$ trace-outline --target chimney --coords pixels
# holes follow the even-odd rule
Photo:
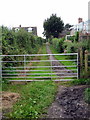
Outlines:
[[[21,25],[18,26],[21,27]]]
[[[83,19],[82,18],[78,18],[78,23],[84,22],[83,21]]]

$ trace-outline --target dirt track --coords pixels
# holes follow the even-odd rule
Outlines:
[[[56,67],[52,69],[53,71],[54,72],[55,72],[58,77],[59,75],[59,79],[63,77],[61,76],[65,76],[65,77],[69,75],[70,76],[76,76],[76,74],[75,74],[70,70],[65,68],[65,66],[58,61],[53,55],[52,55],[48,58],[51,60],[55,60],[56,61],[52,61],[52,66],[64,66],[62,67]],[[51,50],[50,49],[48,43],[46,45],[47,50],[47,54],[52,54]],[[58,73],[59,73],[59,74],[58,75]]]
[[[64,120],[66,120],[68,118],[69,120],[73,118],[76,118],[76,120],[81,120],[79,119],[83,120],[83,118],[88,118],[86,119],[90,118],[90,104],[89,106],[86,102],[85,104],[84,97],[84,92],[85,88],[89,88],[88,87],[90,88],[90,86],[82,85],[84,86],[73,86],[71,87],[59,86],[58,92],[56,96],[55,100],[50,107],[49,106],[48,112],[46,116],[46,118],[56,118],[61,119],[59,118],[64,118]],[[52,65],[58,66],[63,65],[59,63],[61,62],[56,61],[58,62],[53,62]],[[48,45],[47,46],[47,52],[48,54],[52,54],[50,49]],[[51,55],[50,60],[54,60],[56,59],[52,56]],[[62,69],[67,70],[66,68],[58,68],[59,70]],[[54,68],[53,71],[55,72],[57,71],[54,71]],[[72,74],[71,70],[70,73]],[[58,75],[57,72],[56,74]],[[67,74],[67,71],[66,72]]]
[[[48,111],[46,118],[64,118],[66,120],[66,118],[72,119],[70,118],[76,118],[76,120],[79,120],[79,118],[83,120],[83,118],[88,118],[86,119],[90,118],[90,104],[89,106],[86,102],[85,104],[84,97],[84,91],[86,87],[87,89],[87,86],[75,86],[71,87],[59,86],[58,92],[54,102],[52,104],[49,108]]]

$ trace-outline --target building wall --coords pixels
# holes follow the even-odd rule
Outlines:
[[[23,28],[25,30],[28,32],[32,32],[32,34],[37,36],[37,27],[21,27],[21,24],[19,27],[16,27],[12,28],[16,31],[17,31]]]

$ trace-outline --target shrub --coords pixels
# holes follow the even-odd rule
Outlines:
[[[72,81],[71,80],[71,84],[78,85],[86,85],[84,84],[89,85],[90,85],[90,79],[77,79]]]
[[[63,53],[64,51],[64,46],[63,48],[64,38],[58,39],[59,38],[54,38],[52,39],[52,43],[53,47],[58,51],[56,52]]]
[[[84,93],[84,98],[86,102],[90,104],[90,88],[86,88],[86,89]]]

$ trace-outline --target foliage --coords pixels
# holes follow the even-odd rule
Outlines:
[[[71,84],[74,85],[90,85],[90,79],[79,79],[77,80],[78,79],[71,81]],[[90,88],[86,88],[84,92],[84,98],[85,102],[86,102],[90,104]]]
[[[52,45],[56,50],[57,52],[62,53],[64,52],[63,44],[64,42],[64,38],[59,39],[57,38],[53,38],[52,41]]]
[[[78,47],[76,42],[73,42],[65,41],[63,45],[64,49],[67,50],[67,53],[73,53],[77,52],[77,47]]]
[[[52,35],[54,38],[58,38],[60,33],[61,33],[64,28],[64,24],[60,17],[57,17],[56,14],[53,14],[49,17],[51,18],[48,18],[45,20],[43,25],[44,29],[44,36],[46,36],[46,38],[51,38]]]
[[[72,56],[72,59],[71,56],[61,55],[59,56],[55,55],[55,58],[58,60],[65,60],[76,59],[76,55]],[[61,61],[59,62],[66,66],[71,66],[69,65],[73,66],[71,65],[76,65],[76,62],[72,61]],[[50,48],[53,54],[58,54],[60,53],[56,51],[58,50],[52,48],[54,47],[52,46],[50,46]],[[67,69],[69,69],[73,71],[73,69],[76,69],[76,67],[67,67]]]
[[[71,80],[71,84],[76,85],[84,85],[87,84],[85,85],[90,85],[90,79],[77,79],[72,81]]]
[[[84,98],[86,102],[90,104],[90,88],[86,88],[85,92],[84,93],[85,98],[84,96]]]
[[[69,23],[67,23],[64,28],[66,30],[70,30],[68,29],[74,25],[70,25]]]
[[[84,50],[88,50],[90,53],[90,39],[86,40],[85,38],[84,40],[80,41],[79,45],[80,43],[83,49]]]
[[[2,54],[5,55],[16,55],[20,54],[18,55],[23,54],[32,54],[37,53],[39,48],[39,47],[46,41],[41,38],[42,37],[35,36],[31,33],[24,30],[25,29],[20,29],[20,30],[16,32],[12,29],[8,29],[7,27],[2,26],[1,28],[0,26],[0,30],[2,27]],[[6,56],[1,59],[4,61],[22,61],[23,59],[23,57],[12,57],[12,56],[10,57]],[[14,63],[10,63],[6,62],[8,63],[3,63],[2,66],[4,67],[9,67],[7,66],[11,67],[14,66],[14,67],[18,65],[19,66],[23,64],[18,62],[19,63],[12,62]],[[5,70],[7,68],[3,69]]]
[[[0,56],[2,53],[2,30],[0,26]]]
[[[76,32],[75,35],[75,41],[77,41],[78,43],[79,37],[79,32]]]
[[[78,48],[82,48],[84,52],[86,50],[90,51],[90,40],[84,40],[86,39],[83,40],[79,42],[76,41],[76,40],[72,42],[68,41],[65,41],[63,45],[65,47],[63,48],[67,50],[67,52],[69,52],[73,53],[78,51]],[[75,37],[75,39],[76,39],[76,38]]]
[[[13,92],[19,92],[21,94],[21,98],[13,107],[13,111],[9,114],[8,115],[9,118],[14,119],[12,118],[16,119],[18,118],[23,119],[23,118],[27,119],[30,118],[28,119],[34,118],[34,119],[39,117],[44,113],[46,112],[46,108],[50,105],[54,98],[55,92],[56,94],[57,87],[55,83],[51,81],[46,81],[44,82],[33,82],[29,84],[25,85],[12,85],[11,87],[11,84],[8,88],[9,91],[9,89]]]
[[[17,54],[15,55],[22,54],[28,54],[37,53],[38,48],[42,45],[44,41],[43,40],[41,37],[34,36],[33,34],[28,32],[23,29],[21,29],[17,32],[12,31],[14,30],[9,29],[6,27],[2,27],[2,54],[5,55],[3,54],[8,55],[8,54],[10,55]],[[8,58],[9,60],[13,58],[7,57],[2,59],[6,59],[8,62]],[[13,59],[15,59],[14,57]]]
[[[42,38],[35,36],[31,33],[24,30],[25,29],[21,29],[17,32],[14,32],[14,31],[5,27],[2,27],[2,54],[28,54],[37,52],[37,48],[39,48],[40,44],[41,46],[43,42]]]

